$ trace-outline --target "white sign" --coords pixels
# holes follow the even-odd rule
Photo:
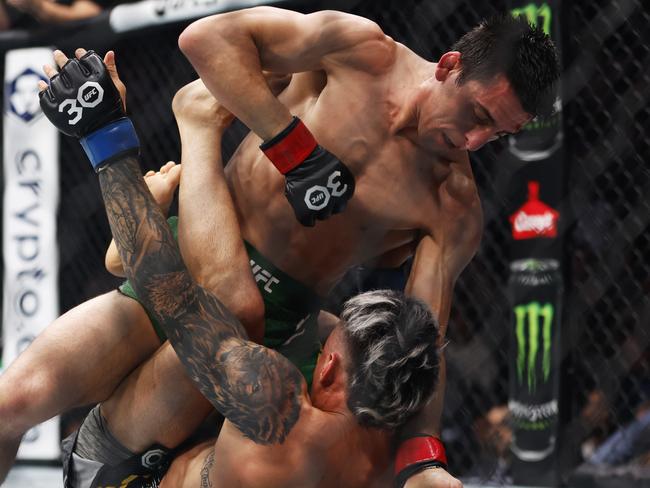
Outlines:
[[[53,64],[52,51],[46,47],[8,51],[5,58],[5,87],[3,136],[4,140],[3,160],[5,183],[3,199],[3,256],[4,260],[2,329],[3,343],[2,365],[6,367],[27,347],[40,332],[58,316],[58,257],[56,235],[56,215],[59,198],[58,132],[43,115],[40,109],[37,82],[45,78],[42,72],[43,64]],[[26,435],[18,453],[19,459],[55,460],[60,456],[58,418],[30,430]]]
[[[110,14],[109,23],[112,29],[117,33],[139,29],[143,27],[199,18],[210,15],[228,11],[252,7],[260,5],[270,5],[283,2],[281,0],[145,0],[139,2],[119,5],[113,8]]]

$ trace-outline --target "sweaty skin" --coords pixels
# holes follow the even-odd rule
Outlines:
[[[179,42],[212,93],[261,137],[251,134],[234,156],[227,175],[243,235],[278,267],[324,294],[349,266],[370,261],[395,266],[415,252],[415,262],[406,290],[427,302],[438,315],[443,336],[448,318],[453,283],[477,249],[482,225],[480,205],[466,152],[477,148],[503,132],[515,132],[528,119],[505,80],[488,85],[469,82],[460,87],[455,84],[461,64],[459,53],[445,53],[437,64],[427,62],[383,34],[371,21],[339,13],[323,12],[306,16],[270,8],[258,8],[199,20],[184,33]],[[29,427],[71,406],[103,400],[126,374],[157,346],[149,322],[138,303],[112,293],[86,305],[101,324],[89,335],[82,312],[65,316],[9,369],[0,381],[0,440],[0,478],[10,463],[2,453],[15,452],[19,438]],[[345,212],[306,230],[297,223],[283,195],[282,178],[256,147],[262,138],[272,137],[289,123],[292,112],[302,117],[319,142],[349,166],[357,181],[356,192]],[[196,199],[178,225],[184,260],[197,281],[211,290],[226,268],[214,269],[215,256],[221,267],[233,261],[210,238],[215,228]],[[229,309],[239,308],[257,319],[260,315],[250,303],[256,291],[253,280],[240,274],[222,284],[224,292],[241,292],[241,299],[229,295]],[[146,448],[153,441],[175,446],[179,438],[161,439],[166,423],[146,432],[159,432],[152,440],[137,432],[141,421],[118,433],[133,437],[126,443],[131,449]],[[409,428],[414,432],[436,432],[445,384],[441,383],[434,406]],[[263,80],[262,68],[281,73],[298,73],[278,101]],[[125,357],[123,326],[130,333],[148,334],[146,346],[136,357]],[[90,362],[110,367],[110,376],[83,367]],[[245,251],[233,245],[233,254],[246,266]],[[80,324],[73,336],[61,341],[63,333],[71,330],[72,322]],[[189,192],[196,186],[184,177],[182,186]],[[489,119],[477,105],[479,101],[491,111]],[[120,305],[108,307],[109,297]],[[35,391],[43,401],[33,402]],[[128,344],[144,342],[139,336]],[[97,378],[104,379],[99,389]]]
[[[297,223],[283,195],[283,178],[257,148],[263,138],[250,133],[225,169],[245,239],[286,272],[325,295],[350,266],[390,258],[392,264],[400,264],[417,249],[415,263],[406,290],[427,302],[437,314],[444,334],[455,280],[477,249],[483,225],[480,204],[466,150],[488,142],[503,130],[513,130],[528,118],[507,86],[501,83],[502,97],[490,99],[501,110],[494,127],[477,120],[475,102],[493,91],[471,82],[459,87],[454,83],[461,65],[457,53],[447,53],[437,64],[426,61],[382,33],[376,24],[361,18],[333,12],[322,12],[305,16],[271,8],[257,8],[199,20],[182,33],[179,44],[213,95],[254,131],[266,138],[281,130],[292,114],[300,116],[320,144],[345,162],[356,178],[356,191],[344,213],[308,229]],[[267,90],[259,70],[298,73],[277,99]],[[444,382],[429,414],[415,422],[413,431],[437,432]]]
[[[500,76],[488,83],[469,81],[460,87],[456,83],[461,67],[460,52],[445,53],[437,64],[428,62],[384,34],[377,25],[365,19],[335,12],[322,12],[306,15],[262,7],[200,19],[183,32],[178,43],[212,94],[252,130],[225,169],[244,237],[283,271],[325,295],[351,266],[369,262],[398,265],[415,252],[415,260],[406,291],[426,301],[438,316],[444,338],[455,280],[476,252],[482,230],[482,211],[467,153],[504,134],[518,131],[531,117],[523,109],[506,79]],[[301,118],[320,144],[346,164],[356,178],[356,190],[345,211],[307,230],[296,221],[283,195],[283,178],[257,148],[262,141],[271,138],[287,126],[293,114]],[[405,434],[438,433],[444,393],[445,366],[443,361],[439,387],[431,404],[405,430]],[[427,471],[408,480],[407,486],[460,486],[451,476]],[[294,74],[290,84],[277,98],[270,92],[261,74],[263,70]]]
[[[480,236],[481,218],[480,205],[466,151],[437,146],[433,123],[421,124],[427,112],[433,79],[442,68],[421,58],[383,34],[375,24],[357,17],[329,12],[323,12],[306,16],[270,8],[260,8],[204,19],[192,25],[180,36],[180,46],[200,73],[205,84],[220,102],[258,132],[273,133],[282,123],[269,130],[260,126],[265,110],[263,104],[251,109],[249,101],[263,97],[232,92],[231,78],[248,79],[237,68],[245,54],[238,52],[240,62],[230,67],[228,74],[213,72],[228,61],[229,53],[244,35],[251,35],[257,43],[261,67],[281,71],[312,71],[294,74],[290,84],[276,100],[286,113],[300,116],[321,144],[340,158],[354,173],[357,183],[355,195],[345,213],[318,224],[314,229],[305,229],[295,220],[283,195],[283,178],[258,149],[262,139],[252,132],[242,143],[226,170],[245,238],[283,270],[324,295],[351,266],[389,255],[396,264],[412,254],[423,235],[431,236],[439,246],[453,247],[449,254],[459,255],[450,266],[450,283],[474,253]],[[324,45],[312,50],[297,47],[312,41],[313,27],[322,23],[326,26],[320,39],[338,38],[335,46]],[[463,235],[445,236],[446,221],[452,219],[465,225]],[[216,56],[212,49],[223,38],[229,38],[230,49]],[[217,33],[215,42],[205,42],[207,31]],[[276,35],[283,27],[287,34]],[[257,88],[249,87],[250,92],[257,93]]]
[[[201,330],[189,325],[193,330],[186,336],[189,346],[184,354],[191,365],[193,381],[227,418],[241,420],[236,429],[227,421],[217,440],[195,448],[177,458],[162,483],[162,487],[230,486],[301,487],[307,486],[334,487],[342,486],[385,487],[391,484],[390,460],[392,433],[360,428],[345,405],[341,368],[336,380],[323,381],[317,373],[314,382],[327,385],[312,390],[311,398],[303,398],[300,413],[294,427],[286,423],[294,416],[278,414],[268,407],[269,399],[281,398],[286,380],[277,379],[278,368],[262,367],[265,350],[238,347],[228,350],[227,363],[232,365],[216,374],[204,365],[211,363],[212,353],[201,354],[214,335],[214,330]],[[141,379],[154,375],[161,378],[156,384],[156,388],[165,390],[165,404],[175,398],[183,381],[174,374],[172,382],[165,381],[176,369],[172,358],[176,355],[167,347],[163,347],[152,360],[148,361],[125,380],[108,402],[102,403],[102,413],[108,417],[112,429],[119,432],[118,439],[123,439],[125,430],[132,427],[145,407],[141,404],[134,407],[133,400],[148,396],[150,388]],[[207,132],[219,138],[226,125],[221,109],[199,80],[179,90],[172,104],[184,138],[189,127],[207,126]],[[222,219],[218,233],[211,236],[218,242],[225,236],[240,236],[237,219]],[[167,302],[179,292],[169,292],[168,285],[156,287],[157,308],[164,313],[168,307]],[[187,422],[187,412],[160,412],[168,423]],[[212,392],[225,389],[236,393],[238,400],[219,403]],[[337,335],[332,332],[321,357],[329,358],[329,351],[336,352]],[[213,146],[207,137],[196,139],[192,149],[199,152]],[[184,401],[196,404],[199,399],[184,389]],[[145,274],[147,270],[138,259],[138,274]],[[332,316],[328,320],[334,319],[330,329],[335,328],[339,321]],[[255,463],[241,463],[244,458],[255,459]],[[124,195],[124,200],[134,200],[135,195]],[[202,185],[211,178],[203,173]],[[210,162],[204,169],[219,168]],[[135,245],[122,243],[121,247],[128,249]],[[197,162],[184,159],[184,165]],[[153,242],[166,242],[157,236]],[[170,336],[173,345],[178,340]],[[219,198],[229,197],[222,192]],[[167,276],[162,282],[171,282]],[[321,366],[316,372],[327,369]]]

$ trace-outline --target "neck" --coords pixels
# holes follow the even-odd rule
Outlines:
[[[359,427],[356,423],[356,427],[350,431],[346,438],[345,443],[346,449],[341,449],[341,455],[346,456],[355,456],[354,470],[360,475],[368,480],[376,480],[392,466],[394,453],[393,449],[394,439],[394,434],[387,431],[371,428],[365,428]]]
[[[398,108],[394,117],[392,127],[394,133],[401,133],[410,139],[417,139],[418,131],[417,131],[420,121],[420,111],[422,104],[427,103],[432,97],[430,92],[431,87],[426,85],[431,84],[431,77],[433,76],[436,64],[426,63],[414,76],[413,83],[402,91],[401,96],[396,105]]]
[[[368,456],[374,458],[374,457],[381,456],[385,453],[390,454],[390,446],[394,438],[394,434],[391,431],[374,428],[366,428],[359,425],[357,419],[349,409],[345,401],[345,395],[340,395],[332,394],[313,402],[313,406],[325,412],[336,415],[342,428],[347,431],[346,438],[355,444],[365,452],[372,453]]]
[[[347,407],[345,393],[343,390],[337,389],[335,390],[323,391],[311,396],[312,405],[320,410],[328,413],[341,414],[341,415],[353,417],[352,414]]]

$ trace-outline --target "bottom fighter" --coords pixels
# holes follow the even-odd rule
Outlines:
[[[439,366],[439,352],[432,338],[438,335],[437,323],[424,303],[394,292],[380,291],[363,294],[348,302],[341,319],[328,339],[317,363],[310,395],[301,372],[279,353],[249,341],[243,327],[219,299],[195,283],[187,270],[166,220],[144,183],[137,157],[139,143],[131,122],[125,117],[120,98],[99,56],[89,53],[69,61],[41,94],[41,105],[46,116],[64,133],[78,135],[98,175],[110,225],[126,273],[141,301],[160,323],[192,381],[226,420],[215,444],[197,447],[178,459],[162,482],[163,487],[202,486],[242,487],[385,486],[393,482],[390,470],[393,432],[420,410],[433,392]],[[86,83],[92,83],[104,93],[101,103],[85,112],[72,131],[60,107]],[[78,469],[74,461],[66,483],[70,486],[83,486],[84,468]],[[223,232],[239,232],[235,226]]]

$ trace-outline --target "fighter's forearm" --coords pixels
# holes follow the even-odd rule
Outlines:
[[[263,71],[258,44],[246,18],[251,15],[247,12],[237,12],[209,17],[197,21],[185,30],[179,39],[179,46],[195,68],[209,90],[218,100],[254,132],[264,140],[270,139],[288,126],[291,121],[291,113],[273,94],[266,81]]]
[[[173,327],[175,317],[192,310],[189,306],[195,306],[199,287],[193,282],[182,260],[178,247],[162,212],[147,188],[142,177],[137,159],[132,156],[126,156],[120,160],[108,165],[99,172],[99,180],[112,233],[126,273],[142,300],[152,305],[151,310],[167,322],[167,326],[175,336],[183,334],[182,327]],[[225,310],[215,317],[222,320],[214,326],[217,333],[245,337],[245,333],[234,317]],[[184,299],[187,294],[190,300]]]
[[[400,432],[400,438],[410,438],[414,436],[423,434],[440,437],[441,427],[441,417],[444,404],[444,400],[446,381],[446,362],[444,356],[441,354],[439,366],[439,374],[437,379],[436,388],[430,400],[424,408],[406,424],[402,428]]]
[[[211,403],[245,435],[255,442],[265,444],[282,442],[298,419],[303,381],[299,372],[290,362],[277,353],[246,340],[246,332],[239,322],[217,298],[193,282],[183,262],[177,245],[161,211],[146,187],[137,160],[129,155],[105,167],[99,174],[100,184],[110,225],[128,277],[139,297],[163,327],[171,343],[192,380]]]
[[[130,156],[108,166],[99,173],[99,180],[111,229],[127,275],[140,298],[161,323],[179,356],[191,373],[192,378],[205,377],[206,371],[201,372],[200,364],[214,362],[214,352],[209,352],[205,346],[210,343],[217,348],[221,341],[232,337],[245,338],[245,331],[233,316],[215,299],[208,301],[204,293],[192,280],[184,265],[170,229],[161,211],[146,187],[137,160]],[[210,318],[214,319],[213,324],[207,321],[207,315],[201,313],[200,306],[209,306]],[[185,318],[195,315],[196,321],[188,322]]]
[[[444,400],[446,377],[446,372],[443,347],[450,313],[455,275],[448,270],[444,259],[440,258],[438,247],[430,237],[424,237],[419,244],[409,279],[407,283],[406,292],[419,298],[429,305],[436,316],[439,324],[439,335],[438,340],[441,348],[440,367],[435,393],[425,408],[405,425],[401,434],[405,437],[423,433],[437,436],[440,431],[440,422]]]

